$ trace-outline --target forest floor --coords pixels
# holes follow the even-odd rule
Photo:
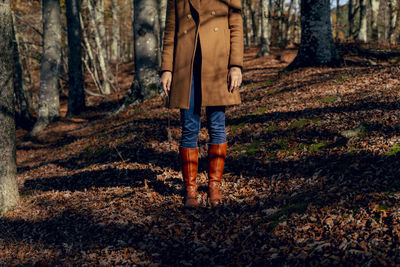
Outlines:
[[[64,118],[53,124],[35,139],[28,138],[24,130],[17,130],[18,181],[21,197],[20,205],[0,217],[0,265],[72,265],[87,266],[110,265],[174,265],[185,266],[244,265],[248,266],[271,265],[400,265],[400,153],[400,95],[399,66],[388,62],[368,62],[348,56],[346,66],[339,68],[306,68],[288,73],[280,72],[295,56],[296,50],[274,51],[271,56],[255,59],[256,49],[246,51],[244,83],[241,89],[243,104],[227,109],[227,126],[229,145],[223,184],[225,203],[220,209],[210,209],[206,204],[206,146],[208,138],[206,128],[201,128],[199,180],[202,209],[185,211],[182,207],[183,187],[179,169],[178,150],[180,135],[178,110],[167,110],[160,96],[112,116],[104,116],[115,108],[119,95],[111,99],[88,97],[88,111],[79,117]],[[130,87],[132,65],[127,65],[121,76],[121,88]]]

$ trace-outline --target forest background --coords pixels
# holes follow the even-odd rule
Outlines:
[[[182,188],[177,153],[179,142],[179,113],[166,109],[158,82],[167,1],[147,0],[63,0],[21,1],[0,0],[0,43],[1,119],[0,192],[0,263],[7,265],[25,264],[32,265],[78,264],[99,265],[131,264],[198,265],[338,264],[342,263],[391,265],[400,264],[399,238],[400,234],[398,153],[400,149],[398,64],[400,60],[399,38],[400,0],[358,0],[342,1],[278,0],[242,1],[245,49],[244,81],[241,90],[243,105],[227,109],[227,127],[230,140],[224,187],[227,205],[219,210],[182,211]],[[200,135],[201,155],[199,181],[204,185],[206,181],[204,164],[207,133],[203,127]],[[318,40],[305,38],[304,31],[313,28],[305,22],[324,22],[324,27],[312,30]],[[326,52],[322,58],[312,52],[321,48]],[[204,205],[207,191],[200,186],[201,197]],[[14,111],[17,129],[14,133]]]

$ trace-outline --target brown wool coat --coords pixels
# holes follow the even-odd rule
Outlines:
[[[170,107],[187,109],[189,105],[191,78],[193,67],[194,55],[198,37],[200,41],[202,62],[201,77],[202,106],[214,106],[238,104],[241,102],[238,89],[231,94],[228,90],[227,78],[229,66],[243,66],[243,28],[241,10],[241,0],[168,0],[167,9],[167,15],[164,40],[161,71],[172,71],[172,80],[170,96]],[[190,4],[199,15],[199,22],[197,25],[190,10]]]

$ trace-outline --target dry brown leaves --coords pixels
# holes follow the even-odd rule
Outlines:
[[[359,66],[355,65],[338,68],[310,68],[277,75],[295,55],[295,51],[278,52],[263,59],[254,59],[255,49],[247,51],[242,95],[243,105],[228,108],[229,147],[223,186],[226,202],[220,209],[212,210],[206,206],[206,156],[207,130],[202,128],[199,143],[201,151],[199,179],[202,208],[194,211],[182,210],[182,186],[177,155],[180,135],[178,110],[167,111],[159,97],[113,117],[101,118],[111,108],[92,96],[90,111],[78,119],[64,119],[52,125],[36,139],[25,139],[23,130],[18,132],[18,179],[22,198],[20,205],[0,218],[0,264],[11,265],[188,265],[312,265],[350,264],[395,265],[400,263],[399,162],[398,157],[400,133],[398,114],[400,106],[399,66],[393,65]],[[172,143],[168,141],[167,131],[168,117],[171,121]]]

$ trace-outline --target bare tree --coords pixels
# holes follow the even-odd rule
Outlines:
[[[260,24],[261,28],[261,36],[260,41],[261,39],[261,45],[260,50],[258,54],[259,57],[269,55],[270,53],[270,24],[269,26],[270,20],[269,22],[270,13],[268,4],[268,0],[260,0],[260,4],[261,20]]]
[[[115,62],[119,61],[120,59],[120,45],[121,41],[120,34],[120,6],[118,0],[111,0],[112,6],[112,17],[113,21],[112,26],[112,34],[111,55],[111,60]]]
[[[60,114],[59,93],[59,76],[61,57],[61,29],[60,6],[59,0],[43,0],[42,3],[43,29],[43,48],[41,64],[40,82],[39,101],[39,111],[38,118],[31,133],[34,136],[47,127],[50,122],[59,118]]]
[[[87,6],[89,10],[91,20],[94,31],[95,40],[97,48],[97,52],[99,63],[103,78],[102,93],[107,95],[111,93],[111,86],[109,78],[109,72],[107,62],[107,55],[104,43],[105,28],[104,27],[104,7],[98,3],[103,3],[103,0],[98,0],[97,5],[100,5],[100,7],[97,6],[95,11],[90,0],[86,0]]]
[[[355,9],[355,5],[354,1],[356,0],[349,0],[348,3],[348,19],[347,17],[348,25],[348,39],[353,39],[354,37],[355,30],[354,27]]]
[[[330,13],[330,0],[301,0],[301,43],[299,49],[298,54],[292,63],[286,68],[289,70],[294,69],[299,67],[327,65],[333,66],[341,64],[341,59],[339,54],[333,41]]]
[[[379,39],[378,30],[378,15],[380,3],[380,0],[370,0],[371,10],[371,36],[373,40],[377,40]]]
[[[160,13],[160,0],[133,0],[132,10],[133,16],[132,23],[133,29],[134,59],[135,75],[130,90],[127,95],[125,95],[123,104],[117,110],[112,113],[115,114],[123,110],[129,105],[133,103],[138,103],[146,99],[151,98],[159,93],[159,74],[158,72],[161,60],[160,39],[160,18],[158,17]]]
[[[390,43],[394,43],[396,39],[395,28],[396,30],[397,12],[397,1],[395,0],[388,0],[388,9],[389,15],[388,40]]]
[[[13,26],[12,24],[10,0],[0,0],[0,87],[0,172],[0,214],[17,204],[19,198],[16,171],[16,157],[15,134],[15,116],[14,105],[15,103],[13,87],[13,79],[14,65],[12,36]]]
[[[358,41],[367,42],[367,0],[361,0],[359,1],[360,11],[360,27],[358,32],[357,39]]]
[[[81,44],[82,40],[81,36],[80,13],[80,9],[79,0],[66,0],[66,12],[68,32],[68,47],[69,51],[68,56],[68,82],[69,86],[68,103],[68,115],[79,114],[85,107],[85,97],[83,84],[82,65],[82,59]]]
[[[16,113],[16,121],[17,125],[26,129],[30,129],[31,125],[33,119],[30,113],[31,107],[30,100],[30,96],[26,80],[24,76],[23,65],[21,58],[20,45],[19,36],[16,29],[15,22],[14,14],[12,11],[12,23],[13,27],[12,31],[14,55],[15,68],[14,75],[14,88],[16,99],[16,104],[17,108]]]

